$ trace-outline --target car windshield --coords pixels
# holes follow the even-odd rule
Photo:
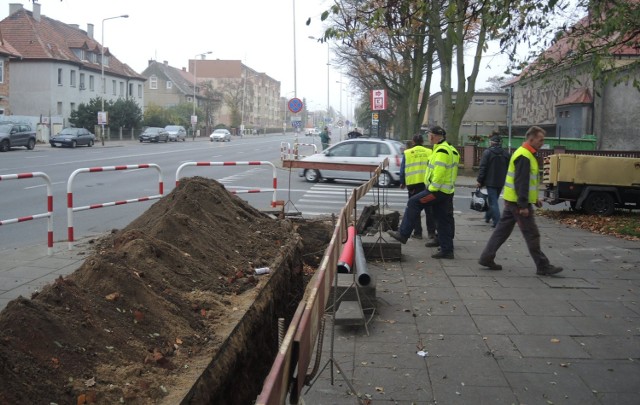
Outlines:
[[[0,132],[5,133],[9,133],[13,125],[9,124],[0,124]]]
[[[62,130],[58,135],[75,135],[79,133],[78,129],[72,128],[66,128]]]
[[[160,128],[147,128],[145,131],[145,133],[150,134],[160,133],[158,132],[162,129]]]
[[[214,133],[222,134],[226,134],[227,131],[223,129],[216,129],[218,130],[214,130]]]
[[[165,130],[170,131],[176,131],[180,130],[180,127],[178,126],[169,126],[165,127]]]

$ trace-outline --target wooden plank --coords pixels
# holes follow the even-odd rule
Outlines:
[[[309,162],[297,160],[283,160],[281,165],[285,168],[300,168],[307,169],[330,170],[357,171],[355,172],[374,172],[380,165],[353,164],[341,163]]]

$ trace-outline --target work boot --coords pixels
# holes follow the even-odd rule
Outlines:
[[[563,267],[555,266],[550,264],[546,266],[546,267],[538,269],[536,273],[537,275],[546,276],[553,275],[563,271]]]
[[[414,233],[412,236],[412,238],[419,240],[422,240],[423,238],[422,234],[418,234]]]
[[[453,252],[447,252],[445,253],[441,251],[438,251],[438,252],[432,255],[431,257],[435,259],[454,259],[454,255]]]
[[[403,244],[406,244],[408,238],[401,235],[399,232],[390,230],[390,231],[387,232],[389,236],[390,236],[398,241]]]
[[[426,247],[439,247],[440,245],[439,240],[436,238],[432,238],[434,239],[429,239],[425,244]]]
[[[488,261],[490,260],[482,260],[482,259],[477,262],[480,264],[480,265],[486,267],[490,270],[502,270],[502,266],[496,263],[495,262],[494,260]]]

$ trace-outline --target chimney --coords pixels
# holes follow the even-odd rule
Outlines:
[[[11,15],[23,9],[23,5],[20,3],[10,3],[9,6],[9,15]]]
[[[164,60],[166,61],[163,61],[163,64],[166,66],[168,66],[168,61]]]
[[[149,59],[148,62],[148,66],[151,66],[155,61],[153,59]]]
[[[35,0],[34,0],[33,5],[33,10],[32,14],[35,21],[39,22],[41,19],[41,6],[40,4],[35,2]]]
[[[90,23],[88,23],[87,26],[87,34],[89,38],[94,39],[94,25]]]
[[[79,29],[79,25],[77,24],[67,24],[70,26],[76,29]]]
[[[186,67],[183,67],[181,68],[183,72],[186,72]]]

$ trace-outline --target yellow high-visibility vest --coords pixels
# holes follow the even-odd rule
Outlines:
[[[439,191],[446,194],[453,194],[455,190],[455,182],[457,178],[458,168],[460,156],[457,150],[451,145],[445,141],[434,145],[434,149],[428,164],[428,167],[425,176],[425,182],[429,191],[434,192]]]
[[[421,145],[417,145],[404,151],[405,159],[405,164],[404,168],[405,172],[405,185],[411,185],[418,184],[424,182],[424,176],[428,166],[428,161],[433,151]]]
[[[528,202],[534,204],[538,201],[539,173],[539,168],[537,158],[526,148],[521,146],[514,153],[510,160],[504,188],[504,200],[516,203],[518,202],[518,197],[515,188],[515,161],[518,157],[523,156],[530,160],[529,188],[528,195]]]

